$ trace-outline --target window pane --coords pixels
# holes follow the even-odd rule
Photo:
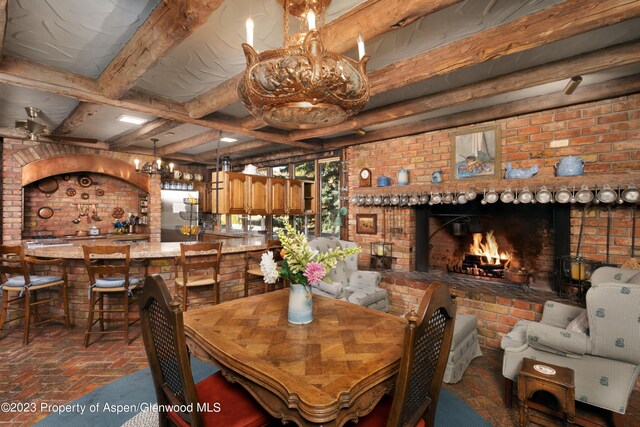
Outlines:
[[[294,217],[294,226],[297,231],[302,231],[306,236],[310,240],[315,237],[315,215],[299,215]]]
[[[311,180],[315,180],[315,161],[310,161],[308,162],[296,164],[294,169],[295,171],[295,179]]]
[[[320,201],[321,235],[330,236],[339,236],[340,232],[340,226],[336,224],[336,220],[339,216],[340,203],[339,192],[340,189],[339,158],[320,162]]]
[[[278,166],[272,167],[272,176],[275,177],[289,178],[289,170],[287,165],[282,165],[284,166]]]

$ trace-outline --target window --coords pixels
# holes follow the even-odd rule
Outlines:
[[[336,224],[340,214],[340,171],[339,167],[340,163],[339,158],[333,158],[329,159],[324,159],[319,161],[320,186],[320,219],[321,223],[320,234],[326,236],[334,236],[339,237],[340,233],[340,226]]]
[[[283,165],[281,166],[276,166],[271,168],[273,177],[289,178],[289,169],[288,165]]]
[[[295,179],[299,179],[313,181],[315,180],[315,163],[316,162],[312,161],[307,162],[295,164],[294,171]]]

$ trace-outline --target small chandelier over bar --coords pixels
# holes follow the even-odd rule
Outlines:
[[[338,53],[326,50],[321,35],[325,17],[325,11],[332,0],[284,0],[284,47],[259,53],[252,47],[254,22],[250,17],[247,21],[247,43],[242,44],[247,63],[246,71],[237,88],[239,97],[251,114],[274,127],[288,129],[309,129],[335,125],[356,114],[364,107],[369,98],[369,84],[366,75],[366,64],[369,58],[365,53],[362,37],[358,37],[359,62]],[[300,32],[289,35],[289,15],[298,17]],[[320,25],[316,28],[316,17],[320,17]]]
[[[153,143],[153,157],[156,159],[153,161],[146,162],[140,166],[140,159],[134,159],[135,168],[137,173],[145,173],[151,175],[158,175],[162,178],[169,176],[173,173],[174,165],[173,163],[166,164],[166,162],[163,162],[161,158],[157,156],[156,149],[157,138],[152,138],[151,140]]]

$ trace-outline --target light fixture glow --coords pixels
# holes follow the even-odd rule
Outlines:
[[[223,137],[219,140],[222,142],[229,142],[227,143],[236,142],[237,140],[237,139],[229,137]]]
[[[564,94],[569,95],[573,93],[582,81],[582,77],[580,76],[575,76],[571,78],[571,79],[563,90]]]
[[[119,121],[131,124],[140,125],[145,123],[149,120],[129,115],[121,115],[118,119]]]
[[[311,30],[316,30],[316,16],[313,10],[310,10],[307,14],[307,18],[308,28],[311,32]]]
[[[246,37],[247,43],[251,46],[253,46],[254,40],[254,22],[253,20],[250,16],[246,21]]]
[[[357,43],[359,58],[359,60],[363,60],[362,59],[365,55],[365,48],[364,41],[362,37],[361,33],[358,33],[357,39]]]

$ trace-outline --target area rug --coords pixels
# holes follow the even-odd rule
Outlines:
[[[35,425],[39,427],[56,427],[61,426],[76,427],[93,426],[118,427],[123,425],[127,427],[149,427],[158,425],[156,413],[147,410],[156,400],[150,369],[144,369],[126,376],[94,391],[66,405],[63,411],[51,414]],[[436,427],[482,427],[491,425],[462,400],[446,389],[442,387],[436,413]],[[216,372],[216,368],[199,360],[191,358],[193,378],[197,382]]]

